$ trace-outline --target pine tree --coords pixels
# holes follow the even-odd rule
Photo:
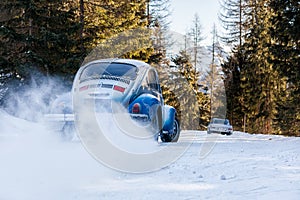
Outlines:
[[[28,0],[24,1],[16,0],[14,1],[2,1],[0,4],[1,11],[0,15],[1,19],[0,24],[0,60],[1,66],[0,73],[5,75],[5,79],[13,79],[20,83],[30,82],[32,72],[37,71],[47,75],[58,75],[64,77],[66,83],[71,85],[73,77],[83,60],[90,52],[93,49],[100,44],[107,43],[118,36],[133,37],[126,35],[128,33],[134,33],[134,30],[143,30],[135,34],[135,43],[139,43],[137,48],[123,48],[121,53],[117,52],[113,56],[140,59],[147,61],[153,51],[150,41],[151,31],[141,32],[147,27],[146,12],[146,1],[122,1],[124,0],[88,1],[55,0],[50,2],[44,1],[34,1]],[[124,39],[119,43],[115,45],[115,51],[120,45],[125,46]],[[2,75],[0,84],[7,84]]]
[[[176,94],[179,94],[180,102],[183,102],[181,106],[183,106],[184,110],[181,109],[181,117],[185,119],[185,122],[182,124],[187,128],[204,129],[209,121],[210,117],[209,113],[210,107],[210,103],[209,96],[200,91],[199,92],[199,87],[197,83],[198,79],[197,80],[198,75],[193,68],[190,57],[185,51],[181,51],[179,55],[173,59],[174,62],[177,66],[177,71],[180,73],[176,80],[176,77],[174,80],[176,84],[177,91]]]
[[[147,14],[148,26],[153,32],[152,39],[153,37],[153,50],[154,50],[149,60],[149,62],[156,63],[162,63],[162,64],[167,62],[166,58],[167,54],[166,56],[167,47],[173,44],[172,43],[171,37],[169,32],[169,28],[170,20],[169,22],[170,9],[169,11],[170,5],[170,0],[148,0],[147,7]]]
[[[224,52],[223,48],[220,45],[218,36],[216,26],[213,27],[213,33],[212,31],[213,36],[211,54],[212,59],[210,64],[209,69],[205,78],[206,82],[207,87],[208,85],[210,100],[210,117],[213,118],[213,117],[226,118],[226,109],[227,111],[226,96],[225,89],[223,79],[221,64],[223,62]]]
[[[192,42],[192,59],[194,67],[195,73],[199,67],[201,63],[200,56],[202,52],[201,51],[201,43],[204,39],[203,33],[203,29],[201,24],[199,15],[196,13],[194,16],[192,27],[190,29],[188,33],[188,35]]]
[[[269,133],[267,134],[274,133],[274,125],[273,120],[277,111],[276,105],[278,73],[275,68],[273,63],[269,62],[272,58],[271,50],[272,42],[270,31],[271,25],[270,21],[272,13],[268,5],[269,1],[253,1],[251,16],[255,16],[252,20],[253,27],[251,27],[251,31],[248,35],[244,46],[246,50],[244,54],[248,55],[246,59],[246,64],[244,68],[241,72],[242,85],[243,91],[243,101],[244,106],[247,111],[248,123],[248,131],[252,132]]]
[[[241,102],[240,99],[242,89],[241,87],[240,74],[244,66],[245,58],[244,50],[242,48],[243,43],[244,45],[246,35],[249,30],[249,23],[246,17],[245,18],[246,14],[249,10],[248,2],[244,0],[223,0],[221,3],[221,10],[219,14],[219,18],[222,24],[223,28],[223,32],[221,37],[221,41],[227,46],[231,47],[231,54],[222,66],[224,74],[225,83],[226,91],[226,95],[228,107],[228,111],[227,115],[232,123],[234,124],[236,130],[240,129],[245,131],[245,122],[246,114]]]
[[[101,42],[116,35],[129,30],[145,28],[147,24],[146,17],[146,1],[114,1],[110,0],[101,2],[95,1],[83,1],[57,0],[49,2],[43,1],[29,1],[2,1],[0,4],[2,12],[1,15],[1,26],[0,31],[1,35],[0,42],[3,47],[0,51],[1,62],[6,63],[11,67],[11,72],[27,80],[30,73],[36,69],[46,74],[59,74],[64,76],[68,75],[71,79],[86,55]],[[122,56],[133,58],[140,58],[146,60],[151,56],[152,48],[147,47],[131,52],[127,52]]]
[[[221,36],[222,41],[228,45],[235,46],[235,45],[242,46],[246,31],[246,27],[245,20],[244,16],[246,8],[246,4],[245,0],[222,0],[221,5],[221,10],[219,14],[219,18],[222,24],[224,31],[222,38]]]
[[[221,66],[222,66],[222,71],[224,74],[224,84],[226,92],[226,97],[227,107],[228,109],[226,114],[230,121],[234,126],[236,131],[237,130],[243,131],[244,126],[244,122],[243,124],[245,114],[242,109],[242,103],[244,103],[240,101],[242,88],[241,90],[240,70],[239,66],[238,57],[236,54],[232,54]]]
[[[75,9],[67,6],[67,1],[53,1],[50,3],[43,1],[26,1],[5,1],[0,4],[1,10],[4,9],[3,16],[4,20],[1,21],[1,36],[0,41],[6,47],[0,51],[0,55],[2,59],[9,63],[11,67],[11,71],[27,81],[33,71],[37,70],[46,74],[50,74],[55,72],[63,74],[68,67],[73,67],[73,64],[78,62],[72,51],[76,52],[76,40],[77,24],[74,20],[74,15]],[[13,9],[13,13],[9,11]]]
[[[281,83],[278,87],[280,90],[278,105],[278,113],[276,116],[276,123],[281,134],[296,135],[300,135],[300,107],[298,103],[300,96],[300,68],[299,70],[300,61],[299,57],[300,51],[300,38],[299,34],[300,28],[300,10],[299,1],[295,0],[276,1],[272,0],[270,6],[274,13],[271,18],[272,26],[270,35],[274,41],[272,47],[272,54],[273,56],[271,61],[278,72],[281,79]]]
[[[225,82],[228,102],[231,114],[233,118],[243,118],[243,126],[246,126],[246,131],[256,133],[269,133],[296,135],[299,134],[300,120],[300,109],[296,102],[299,98],[299,33],[300,28],[299,21],[299,2],[296,0],[270,0],[266,1],[258,0],[243,1],[243,11],[241,16],[242,22],[240,27],[244,28],[244,35],[239,45],[236,46],[234,52],[223,65],[223,70],[225,74]],[[239,2],[230,0],[225,2],[235,2],[236,7]],[[225,18],[225,24],[232,23]],[[238,123],[240,127],[242,123]],[[236,105],[231,107],[232,104]]]
[[[84,47],[89,53],[91,50],[93,55],[89,55],[89,57],[99,58],[116,57],[131,58],[140,59],[146,61],[148,60],[153,50],[153,48],[147,44],[150,39],[151,30],[146,30],[147,22],[146,17],[146,1],[138,1],[109,0],[101,2],[89,1],[84,3],[84,10],[89,12],[85,12],[83,33]],[[131,46],[130,42],[136,43],[140,42],[139,49],[135,49],[136,45]],[[140,46],[144,43],[146,43],[145,47]],[[131,42],[127,41],[129,37]]]

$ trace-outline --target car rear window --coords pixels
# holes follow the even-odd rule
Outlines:
[[[128,79],[133,80],[136,78],[137,74],[137,68],[133,65],[122,63],[95,63],[88,65],[83,71],[80,77],[81,81],[89,79],[96,79],[104,76],[108,76],[121,77],[125,79]]]
[[[214,119],[213,122],[215,124],[223,124],[228,125],[229,123],[230,122],[226,119]]]

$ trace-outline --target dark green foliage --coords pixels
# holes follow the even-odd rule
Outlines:
[[[0,45],[4,47],[0,52],[0,58],[9,64],[10,70],[26,81],[30,78],[31,72],[37,70],[45,74],[51,74],[55,73],[64,75],[74,73],[80,60],[77,54],[79,53],[76,49],[77,44],[76,37],[78,26],[74,19],[75,13],[75,8],[66,6],[67,1],[53,1],[49,2],[43,1],[5,1],[0,4],[2,10],[4,11],[1,16],[1,26]]]
[[[142,60],[147,61],[151,52],[152,47],[151,40],[151,34],[152,34],[150,30],[146,28],[139,28],[135,29],[124,31],[112,37],[102,40],[98,44],[89,54],[85,59],[83,63],[84,64],[93,60],[99,59],[112,58],[129,58],[138,59]]]
[[[243,103],[240,98],[241,97],[241,93],[240,76],[240,67],[238,59],[236,59],[240,56],[233,56],[228,58],[228,61],[223,64],[222,65],[222,70],[224,73],[224,84],[226,92],[227,102],[227,117],[230,121],[235,127],[235,130],[239,130],[242,131],[243,123],[243,106],[242,108]]]
[[[300,57],[299,59],[300,51],[300,38],[299,34],[300,28],[300,5],[298,0],[281,0],[277,1],[273,0],[269,4],[275,14],[271,17],[271,22],[272,26],[270,34],[274,42],[272,49],[273,57],[271,61],[274,65],[279,73],[280,78],[284,80],[281,86],[278,104],[278,113],[276,116],[276,124],[281,129],[280,133],[300,136],[300,108],[299,104],[300,94]],[[286,87],[282,87],[283,84]]]
[[[223,70],[225,74],[226,91],[229,110],[227,115],[232,118],[234,124],[240,129],[245,128],[246,131],[254,133],[279,134],[292,135],[300,135],[300,108],[298,103],[299,97],[299,84],[300,80],[299,71],[299,31],[300,27],[299,18],[300,1],[290,0],[282,0],[284,1],[271,0],[265,1],[259,0],[244,1],[243,26],[246,34],[242,41],[233,52],[234,52],[223,65]],[[246,127],[242,127],[245,123]]]
[[[63,77],[65,83],[71,86],[74,75],[87,55],[100,44],[106,43],[122,33],[132,32],[146,28],[147,24],[146,7],[146,1],[113,0],[97,1],[89,1],[53,0],[49,1],[39,0],[13,0],[11,1],[5,0],[0,3],[0,67],[1,79],[0,86],[6,89],[1,90],[1,96],[3,96],[10,82],[17,82],[16,86],[29,84],[33,76],[33,72],[37,72],[47,76],[50,75],[57,75]],[[139,35],[140,33],[135,36],[136,41],[129,41],[140,44],[132,49],[132,44],[126,46],[125,42],[130,42],[122,40],[119,44],[115,44],[114,50],[120,45],[124,46],[122,54],[115,53],[114,56],[118,57],[133,58],[147,61],[151,55],[153,51],[150,40],[150,34]],[[100,58],[110,55],[104,54]]]

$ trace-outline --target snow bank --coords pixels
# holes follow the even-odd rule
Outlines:
[[[42,123],[36,123],[13,117],[0,110],[0,124],[1,128],[0,137],[0,158],[1,162],[0,179],[0,199],[55,199],[73,199],[74,192],[85,185],[94,181],[103,180],[111,171],[103,167],[90,156],[84,149],[79,142],[63,142],[57,133],[49,131]]]

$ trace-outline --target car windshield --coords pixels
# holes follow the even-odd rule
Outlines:
[[[95,79],[100,78],[104,76],[109,76],[120,77],[126,79],[134,80],[136,78],[137,74],[137,68],[133,65],[121,63],[93,63],[95,64],[91,64],[85,68],[81,74],[80,79],[82,81],[90,79]]]
[[[226,119],[214,119],[213,122],[215,124],[223,124],[228,125],[229,123],[230,122]]]

